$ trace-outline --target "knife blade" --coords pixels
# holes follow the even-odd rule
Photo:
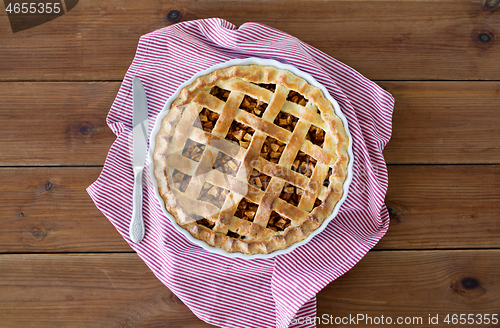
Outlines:
[[[138,77],[134,77],[133,80],[133,165],[134,177],[133,200],[133,209],[129,232],[131,240],[135,243],[139,243],[142,239],[144,235],[144,225],[142,213],[143,189],[143,185],[142,181],[143,175],[143,170],[146,157],[148,134],[148,111],[146,95],[143,85]]]

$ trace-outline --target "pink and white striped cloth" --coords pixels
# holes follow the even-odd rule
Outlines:
[[[225,20],[214,18],[179,23],[153,32],[141,37],[136,54],[107,117],[108,124],[117,137],[110,150],[100,176],[87,190],[96,205],[160,280],[173,292],[201,319],[211,324],[224,327],[316,327],[314,321],[306,319],[316,317],[316,294],[329,283],[348,271],[371,249],[386,232],[389,224],[389,216],[383,200],[389,183],[382,151],[391,136],[391,119],[394,101],[391,95],[354,70],[294,37],[276,29],[257,23],[246,23],[237,28]],[[142,242],[134,245],[127,236],[132,210],[133,175],[129,142],[132,131],[132,77],[137,76],[141,78],[147,94],[151,131],[156,117],[169,97],[174,93],[180,84],[199,71],[230,59],[256,57],[273,59],[290,64],[311,75],[329,91],[339,104],[349,123],[349,128],[354,140],[354,176],[348,196],[336,218],[331,221],[327,228],[308,243],[287,254],[268,259],[232,259],[210,253],[191,243],[173,227],[169,219],[163,215],[159,202],[155,196],[152,183],[147,171],[144,176],[144,214],[146,234]],[[148,161],[145,170],[151,170]]]

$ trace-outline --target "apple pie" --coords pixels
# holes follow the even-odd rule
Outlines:
[[[350,141],[342,121],[336,114],[334,107],[321,90],[289,71],[270,66],[254,65],[239,65],[217,70],[198,78],[190,85],[182,89],[162,121],[156,140],[153,154],[155,178],[166,209],[174,216],[177,224],[196,238],[228,252],[240,252],[246,254],[267,254],[290,246],[306,238],[329,217],[343,194],[348,171],[348,146]]]

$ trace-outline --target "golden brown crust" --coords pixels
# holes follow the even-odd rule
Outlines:
[[[288,71],[269,66],[243,65],[217,70],[198,78],[190,85],[181,90],[179,97],[173,102],[170,111],[164,118],[156,138],[156,147],[154,151],[154,174],[166,208],[175,218],[177,223],[197,238],[229,252],[240,252],[246,254],[267,254],[280,249],[284,249],[308,237],[332,212],[343,193],[343,185],[347,176],[349,158],[347,149],[349,141],[341,119],[336,115],[333,107],[320,90]],[[218,171],[207,172],[203,155],[196,169],[186,160],[182,168],[193,176],[186,194],[173,187],[172,173],[175,165],[184,161],[169,155],[179,152],[188,136],[193,139],[231,157],[242,164],[236,176],[228,177]],[[234,119],[255,129],[248,151],[224,139]],[[227,190],[228,195],[221,208],[196,200],[196,196],[204,181]],[[220,115],[211,133],[191,128],[193,117],[199,114],[202,107],[209,108]],[[278,163],[272,163],[258,155],[266,136],[271,136],[278,142],[286,144]],[[292,170],[294,158],[299,150],[310,156],[316,167],[309,178]],[[260,205],[252,222],[234,216],[239,202],[244,198]],[[268,105],[262,117],[237,108],[246,94]],[[278,197],[286,181],[304,190],[300,202],[295,206]],[[272,122],[280,110],[300,118],[294,130],[290,131]],[[271,178],[266,191],[245,183],[254,168]],[[272,210],[291,222],[283,231],[275,231],[266,226]],[[325,141],[321,147],[304,139],[311,124],[325,131]],[[309,102],[304,106],[283,100],[290,90],[298,92]],[[215,86],[232,91],[225,102],[211,95],[209,90]],[[200,213],[215,226],[210,228],[197,222]],[[196,203],[196,216],[190,208],[186,208],[186,196]],[[262,88],[256,84],[276,84],[275,92]],[[322,180],[329,171],[328,187],[323,187]],[[242,239],[227,236],[228,231],[246,238]],[[318,200],[322,201],[320,205],[315,206]]]

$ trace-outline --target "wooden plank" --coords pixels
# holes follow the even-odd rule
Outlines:
[[[165,287],[154,276],[136,254],[111,254],[0,255],[0,315],[3,325],[10,327],[24,327],[36,324],[38,328],[60,326],[69,327],[210,327],[198,319]],[[382,315],[393,318],[410,316],[422,317],[426,324],[429,315],[439,315],[440,326],[450,326],[443,323],[444,316],[449,313],[497,313],[500,306],[500,273],[497,269],[500,258],[500,250],[472,250],[468,251],[422,251],[370,252],[350,271],[328,286],[318,294],[318,316],[326,315],[336,317],[363,314],[373,317]],[[429,327],[425,324],[413,326]]]
[[[385,203],[391,208],[392,218],[388,233],[376,247],[380,249],[487,248],[500,246],[500,230],[498,213],[500,213],[500,166],[472,165],[462,166],[400,165],[389,167],[389,189]],[[0,177],[4,188],[0,189],[0,227],[0,253],[45,252],[128,252],[130,248],[110,223],[95,207],[85,190],[99,175],[101,168],[1,168]]]
[[[496,313],[499,317],[500,301],[498,295],[500,291],[500,272],[498,268],[500,257],[500,250],[475,250],[473,251],[417,251],[371,252],[350,271],[328,286],[318,294],[318,316],[326,315],[334,318],[360,314],[373,317],[391,317],[394,325],[398,317],[422,317],[422,325],[416,324],[416,321],[406,327],[456,327],[460,325],[444,324],[445,314],[491,314]],[[428,325],[429,313],[432,317],[439,315],[439,325]],[[497,327],[498,325],[488,325],[474,324],[473,327]],[[360,321],[359,327],[368,326],[365,321]],[[343,327],[349,326],[340,324],[334,326]],[[380,324],[372,326],[389,326]]]
[[[102,165],[108,150],[115,137],[104,122],[119,87],[119,83],[113,82],[91,83],[53,82],[25,83],[3,82],[0,88],[0,133],[2,139],[0,146],[0,166],[51,165]],[[464,163],[470,164],[500,163],[500,114],[498,110],[498,101],[500,94],[500,82],[384,82],[378,83],[393,94],[396,100],[393,123],[393,136],[384,153],[388,164],[429,163],[445,164]]]
[[[136,254],[112,254],[94,255],[90,254],[58,255],[0,255],[0,315],[2,327],[31,327],[48,328],[59,327],[145,327],[214,327],[201,321],[172,293],[159,281]]]
[[[81,2],[67,14],[43,25],[13,34],[6,15],[0,16],[0,37],[3,45],[0,49],[0,79],[6,81],[31,80],[121,80],[134,55],[138,40],[141,35],[172,24],[168,14],[175,10],[180,11],[182,21],[219,16],[239,26],[246,22],[260,22],[289,33],[353,67],[371,79],[386,80],[498,80],[500,76],[500,66],[498,62],[500,44],[495,37],[500,29],[500,18],[497,1],[444,0],[427,1],[415,0],[394,1],[390,0],[308,1],[306,5],[300,0],[289,1],[283,0],[276,1],[254,0],[234,1],[190,0],[156,1],[151,0],[138,2],[119,0],[108,3],[93,0]]]
[[[98,177],[101,168],[1,168],[0,173],[0,180],[2,184],[0,191],[0,224],[2,228],[0,232],[0,253],[13,252],[19,253],[26,252],[100,252],[132,251],[131,249],[111,224],[95,206],[85,190]]]
[[[390,210],[391,220],[389,231],[376,247],[380,249],[418,249],[441,248],[479,248],[500,247],[500,166],[472,165],[443,166],[417,165],[389,166],[389,187],[386,199],[386,203]]]
[[[394,164],[406,164],[410,163],[423,164],[431,163],[450,164],[459,163],[463,164],[500,163],[500,114],[498,110],[498,100],[500,96],[500,83],[492,82],[380,82],[381,86],[387,89],[394,97],[396,101],[393,119],[393,135],[384,152],[386,162]]]
[[[119,87],[119,83],[0,83],[0,135],[3,142],[0,142],[1,166],[62,165],[103,165],[108,150],[115,137],[106,124],[105,119]]]

